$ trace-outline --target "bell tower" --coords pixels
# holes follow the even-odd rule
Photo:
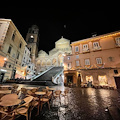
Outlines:
[[[28,32],[26,36],[26,38],[27,46],[30,51],[31,60],[34,64],[35,62],[35,58],[36,58],[38,54],[39,40],[39,29],[37,25],[32,25],[28,30]]]

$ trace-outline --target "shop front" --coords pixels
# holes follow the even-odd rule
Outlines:
[[[67,85],[77,85],[77,72],[74,70],[67,70],[65,71],[64,72],[64,84]]]

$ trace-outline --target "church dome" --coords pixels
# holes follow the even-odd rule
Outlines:
[[[63,38],[63,35],[59,40],[54,43],[59,45],[60,44],[70,43],[70,40],[69,40],[65,38]]]
[[[42,57],[42,56],[45,57],[43,56],[48,56],[48,55],[45,51],[41,50],[40,50],[38,54],[38,55]]]

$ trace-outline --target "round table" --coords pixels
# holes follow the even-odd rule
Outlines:
[[[10,89],[14,87],[10,85],[3,85],[1,86],[0,87],[1,88],[10,88]]]
[[[40,102],[41,96],[46,94],[46,92],[38,91],[34,93],[39,96],[39,100],[38,109],[38,113],[36,114],[40,114],[39,113]]]
[[[49,88],[48,90],[54,91],[56,89],[54,88]]]
[[[38,87],[25,87],[27,90],[30,90],[36,88]]]
[[[35,94],[41,96],[41,95],[45,95],[46,93],[47,92],[38,91],[36,92],[35,93]]]
[[[0,106],[7,107],[8,107],[8,108],[7,112],[10,113],[11,111],[11,107],[19,104],[20,102],[21,104],[21,100],[19,99],[11,99],[13,100],[6,99],[8,100],[4,100],[0,102]]]
[[[0,94],[10,94],[11,92],[11,90],[0,90]]]
[[[17,105],[21,102],[21,99],[11,99],[13,100],[6,99],[8,100],[4,100],[0,102],[0,105],[6,107]]]

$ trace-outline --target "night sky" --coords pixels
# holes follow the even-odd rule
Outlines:
[[[61,38],[62,35],[65,38],[70,40],[70,42],[71,42],[91,37],[92,33],[96,32],[98,36],[99,35],[120,30],[120,19],[119,15],[120,11],[119,9],[107,9],[109,8],[101,9],[88,9],[83,9],[76,7],[69,7],[71,8],[61,7],[54,8],[49,7],[45,8],[44,7],[42,8],[38,8],[34,9],[28,8],[18,8],[3,12],[1,12],[0,17],[1,18],[12,19],[13,23],[15,24],[19,31],[22,35],[25,40],[26,36],[27,33],[28,29],[28,28],[35,24],[39,27],[40,41],[39,50],[43,50],[47,52],[55,47],[55,42]]]

